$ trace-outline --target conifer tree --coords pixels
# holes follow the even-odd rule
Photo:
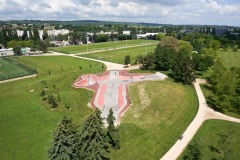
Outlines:
[[[79,158],[77,152],[77,133],[78,135],[77,128],[72,124],[72,120],[67,118],[68,117],[63,117],[63,120],[61,121],[53,135],[53,140],[51,148],[48,151],[48,155],[49,159],[53,160],[57,159],[60,160],[78,160]]]
[[[80,159],[86,160],[106,160],[110,159],[109,152],[109,146],[108,140],[105,133],[103,124],[101,116],[101,112],[99,109],[95,109],[97,110],[87,118],[84,124],[82,132],[80,136],[79,149],[79,155]]]
[[[115,117],[113,116],[113,112],[112,107],[109,111],[109,114],[107,118],[108,125],[107,130],[107,134],[109,141],[109,142],[113,149],[120,149],[119,131],[114,125]]]

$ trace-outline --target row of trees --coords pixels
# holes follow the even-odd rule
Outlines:
[[[54,160],[56,159],[63,160],[69,159],[74,160],[85,160],[89,159],[94,160],[105,160],[110,159],[110,148],[116,149],[120,149],[119,131],[114,125],[115,118],[114,118],[112,109],[110,109],[109,114],[107,118],[108,125],[107,129],[104,128],[101,115],[101,111],[97,108],[94,113],[89,116],[84,122],[82,130],[78,131],[77,127],[73,124],[71,119],[64,117],[62,121],[61,121],[53,135],[53,140],[51,148],[48,151],[49,159]]]
[[[220,60],[219,59],[215,65],[214,65],[212,74],[209,81],[212,86],[211,87],[212,90],[214,94],[209,97],[208,98],[209,102],[211,105],[219,110],[223,111],[240,112],[240,68],[234,68],[228,69],[223,66]]]

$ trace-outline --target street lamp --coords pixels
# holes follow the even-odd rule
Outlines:
[[[89,82],[90,78],[90,75],[88,75],[88,88],[90,86]],[[90,102],[90,89],[88,92],[89,94],[88,93],[89,100],[89,104]]]
[[[126,36],[126,49],[127,47],[127,34],[125,34]]]

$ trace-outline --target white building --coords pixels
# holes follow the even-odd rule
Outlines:
[[[60,30],[48,30],[47,32],[49,37],[50,36],[56,36],[60,34],[62,35],[69,34],[69,30],[62,29]]]
[[[128,30],[122,32],[124,33],[122,34],[126,35],[130,35],[131,32]]]
[[[137,39],[144,38],[145,38],[149,36],[153,36],[159,34],[157,33],[147,33],[145,34],[137,34]]]
[[[13,49],[11,48],[7,49],[0,49],[0,57],[3,56],[13,56],[14,54]]]

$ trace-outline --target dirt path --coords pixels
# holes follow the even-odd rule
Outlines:
[[[210,119],[219,119],[233,122],[240,123],[240,119],[234,118],[215,111],[207,106],[206,100],[200,87],[201,82],[202,83],[205,83],[205,81],[198,78],[194,84],[194,86],[198,97],[199,103],[199,109],[194,119],[188,127],[183,134],[183,138],[181,140],[179,139],[172,147],[161,159],[162,160],[173,160],[177,159],[187,146],[188,144],[192,139],[198,130],[205,120]]]

